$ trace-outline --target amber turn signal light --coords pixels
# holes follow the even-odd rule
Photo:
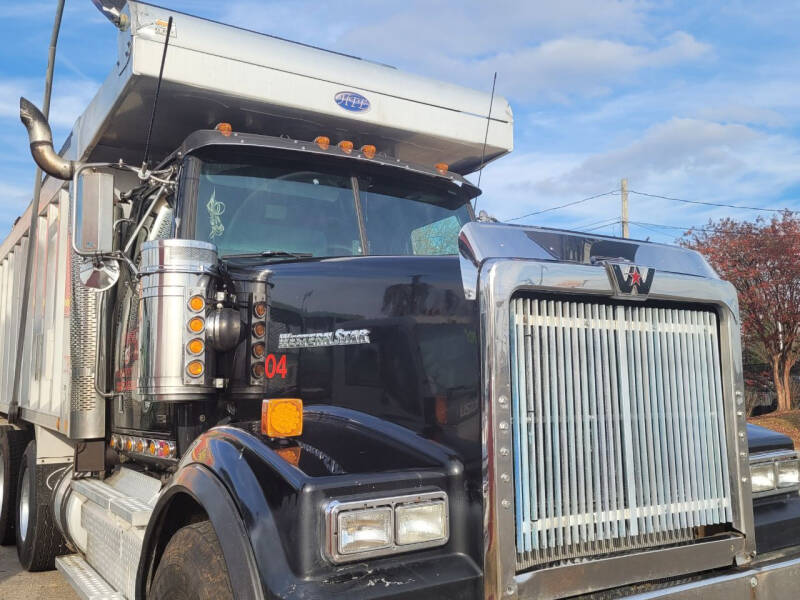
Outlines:
[[[348,140],[344,140],[339,142],[338,147],[344,152],[348,154],[349,154],[353,151],[354,146],[353,142]]]
[[[264,323],[258,322],[253,325],[252,329],[252,333],[254,337],[259,338],[263,338],[266,332],[266,327]]]
[[[197,317],[193,317],[188,323],[188,328],[190,332],[195,333],[199,333],[203,331],[205,324],[204,319]]]
[[[371,159],[375,157],[376,153],[376,147],[373,145],[363,145],[360,150],[361,152],[366,158]]]
[[[262,302],[257,302],[254,306],[253,310],[254,314],[257,318],[262,318],[266,315],[267,309],[266,303]]]
[[[437,171],[438,172],[443,175],[447,174],[447,173],[449,169],[449,165],[445,163],[441,162],[443,163],[438,163],[434,166]]]
[[[321,150],[327,150],[330,146],[330,138],[326,136],[317,136],[314,141]]]
[[[261,426],[262,433],[269,437],[278,438],[298,436],[302,434],[303,422],[303,404],[301,399],[293,398],[280,398],[278,399],[270,399],[262,401]]]
[[[193,361],[189,362],[186,368],[188,374],[192,377],[199,377],[203,374],[204,370],[204,366],[203,362],[198,360]]]
[[[197,355],[201,354],[204,350],[204,344],[203,340],[199,338],[196,338],[189,341],[187,345],[187,349],[189,353],[193,355]]]
[[[198,295],[190,297],[188,305],[190,309],[194,312],[198,312],[202,310],[205,306],[205,301],[203,297]]]

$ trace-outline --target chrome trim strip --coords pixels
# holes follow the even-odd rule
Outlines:
[[[484,595],[487,600],[518,597],[516,566],[512,448],[511,380],[510,373],[510,299],[518,291],[550,292],[611,297],[614,291],[603,265],[568,264],[524,260],[488,259],[481,264],[478,281],[481,330],[483,387],[484,531]],[[734,529],[743,535],[743,539],[733,541],[719,551],[727,553],[730,562],[746,563],[753,558],[755,551],[752,499],[749,482],[749,458],[747,442],[737,297],[733,285],[722,280],[683,275],[661,271],[653,282],[648,299],[701,304],[715,307],[718,314],[721,346],[712,350],[721,353],[723,399],[725,404],[725,423]],[[659,560],[651,564],[638,562],[636,554],[619,557],[618,570],[625,573],[625,584],[663,576],[660,572],[670,572],[670,565]],[[547,580],[554,577],[579,586],[581,573],[593,563],[564,566],[556,572],[549,570],[534,571],[525,575],[524,581],[545,589],[558,584]],[[708,568],[689,545],[678,550],[694,555],[693,571]],[[693,546],[707,548],[704,542]]]
[[[796,597],[798,582],[800,578],[800,557],[776,563],[773,563],[727,574],[657,590],[626,596],[630,600],[752,600],[756,597],[760,600],[783,600]]]
[[[602,559],[573,565],[557,567],[519,575],[515,577],[519,598],[533,598],[540,600],[586,594],[601,590],[614,588],[630,584],[630,572],[636,572],[642,582],[678,576],[696,572],[699,564],[708,569],[731,566],[733,561],[731,547],[741,550],[745,543],[741,538],[730,537],[701,543]]]

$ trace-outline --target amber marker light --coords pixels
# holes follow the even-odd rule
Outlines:
[[[187,348],[190,354],[197,355],[201,354],[204,350],[204,342],[199,338],[194,338],[187,344]]]
[[[253,336],[257,338],[263,338],[266,332],[266,327],[264,323],[259,323],[254,324],[252,328],[252,332]]]
[[[255,363],[251,368],[251,373],[254,378],[259,379],[264,377],[265,373],[265,369],[264,364],[260,363]]]
[[[202,296],[197,295],[190,297],[188,305],[190,309],[194,312],[199,312],[205,308],[205,300]]]
[[[232,131],[232,126],[230,123],[222,122],[216,125],[215,129],[223,135],[227,137],[231,135]]]
[[[443,175],[447,174],[447,173],[449,169],[449,165],[446,163],[441,162],[434,165],[434,166],[438,173],[439,173]]]
[[[266,315],[267,309],[266,303],[262,302],[257,302],[254,306],[253,310],[254,314],[257,318],[262,318]]]
[[[327,150],[330,146],[330,138],[326,136],[317,136],[314,141],[321,150]]]
[[[265,345],[262,341],[252,346],[252,354],[254,358],[259,359],[263,358],[265,353]]]
[[[205,322],[203,318],[199,317],[193,317],[188,323],[188,328],[190,332],[195,333],[201,333],[204,329]]]
[[[353,151],[354,146],[353,142],[348,140],[344,140],[339,142],[338,147],[344,152],[348,154],[349,154]]]
[[[203,374],[204,370],[204,365],[202,361],[198,360],[194,360],[189,362],[186,368],[188,374],[192,377],[199,377]]]
[[[293,398],[266,399],[262,403],[261,426],[262,433],[273,438],[295,437],[302,434],[303,422],[303,404],[301,399]]]
[[[375,157],[376,153],[376,147],[373,145],[363,145],[360,150],[361,152],[366,158],[371,159]]]

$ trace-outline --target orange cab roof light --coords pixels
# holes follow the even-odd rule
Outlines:
[[[301,399],[295,398],[278,398],[262,400],[261,429],[263,434],[273,438],[282,438],[298,436],[302,434],[303,426],[303,403]]]
[[[215,126],[215,130],[219,131],[223,135],[227,137],[230,136],[233,130],[231,124],[226,122],[220,122]]]
[[[326,136],[317,136],[314,141],[321,150],[327,150],[330,146],[330,138]]]
[[[338,147],[344,152],[348,154],[349,154],[353,151],[354,146],[353,142],[348,140],[343,140],[339,142]]]
[[[447,174],[447,173],[449,169],[449,165],[446,163],[441,162],[434,165],[435,169],[441,174],[443,175]]]
[[[366,158],[371,159],[375,157],[376,153],[376,147],[373,145],[363,145],[360,150],[361,152]]]

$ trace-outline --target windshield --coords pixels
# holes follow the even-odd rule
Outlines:
[[[274,258],[351,256],[367,254],[396,255],[433,255],[457,253],[457,237],[462,225],[471,219],[465,204],[452,209],[453,198],[440,189],[410,185],[399,178],[344,172],[309,165],[308,161],[264,159],[242,152],[225,152],[222,157],[205,158],[199,162],[194,220],[195,238],[215,243],[221,256],[263,253]],[[359,224],[359,207],[364,225],[363,234]],[[356,185],[358,190],[358,204],[354,190]]]

